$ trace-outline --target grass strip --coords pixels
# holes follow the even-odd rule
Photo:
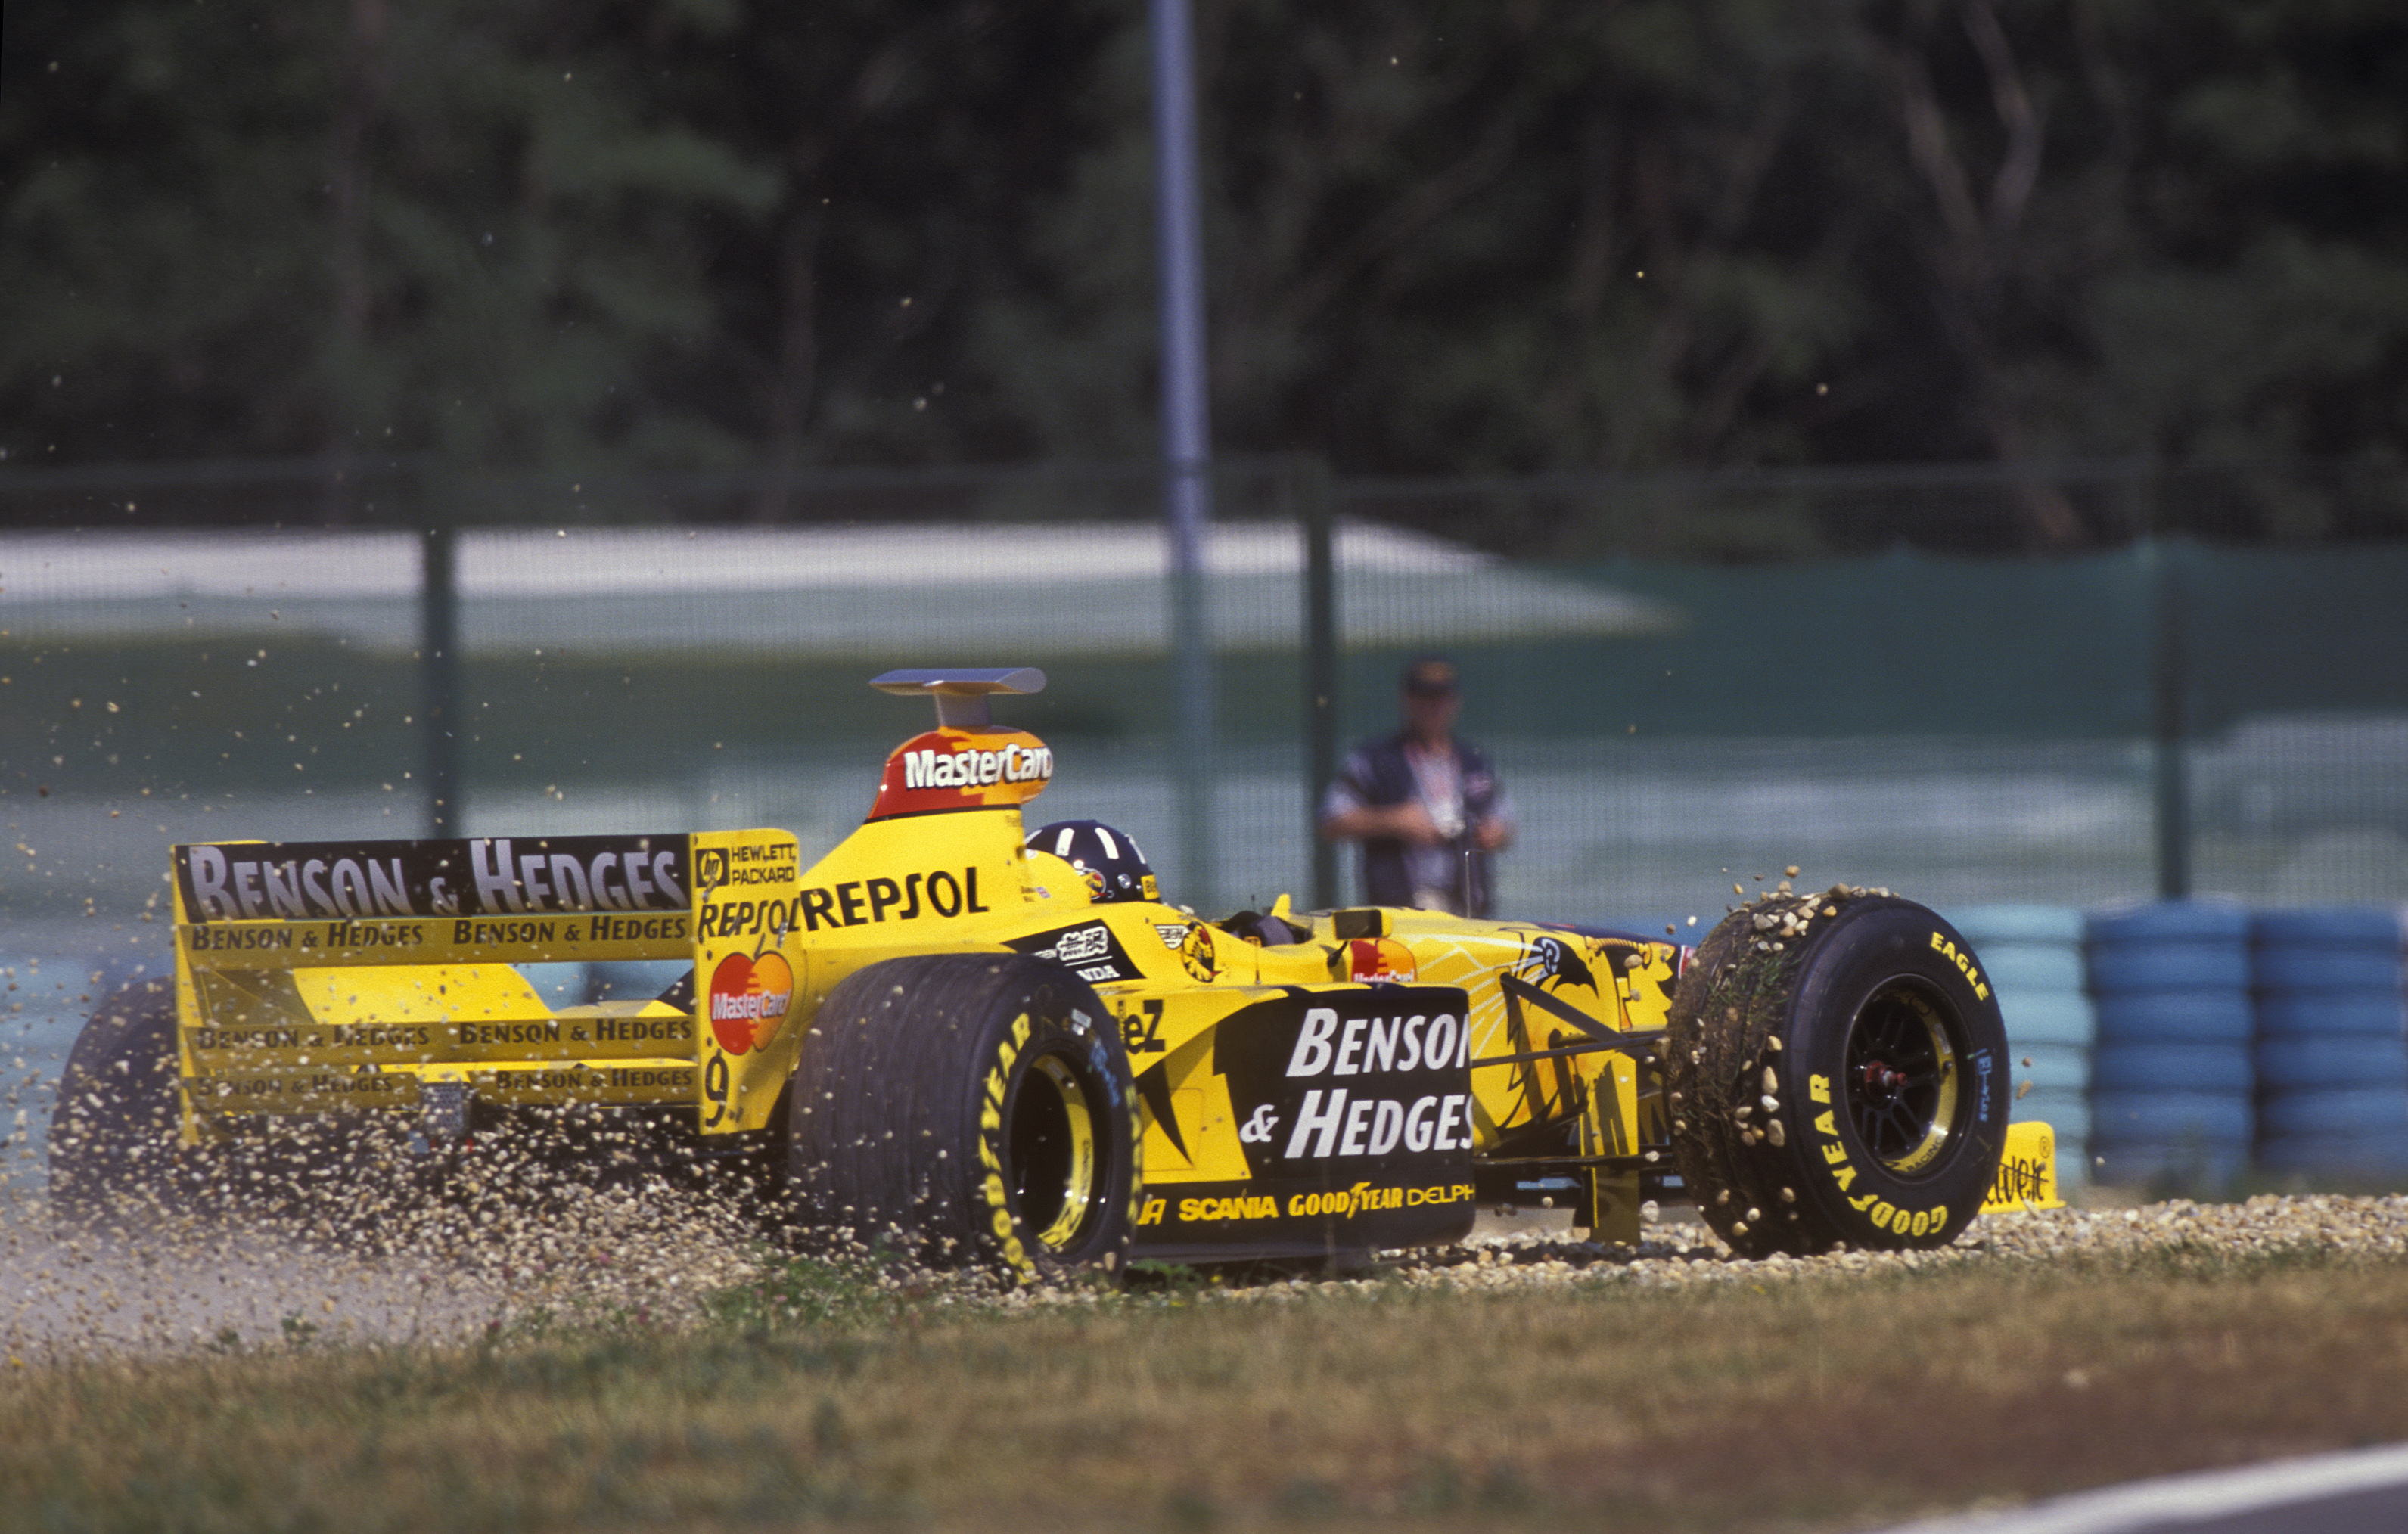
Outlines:
[[[1648,1288],[1606,1279],[1477,1295],[1388,1283],[1288,1285],[1228,1295],[1176,1281],[1018,1307],[796,1261],[714,1298],[702,1329],[672,1334],[624,1325],[496,1332],[479,1347],[326,1347],[302,1333],[281,1346],[178,1357],[93,1359],[7,1369],[0,1384],[0,1527],[104,1530],[740,1528],[837,1526],[995,1530],[1276,1528],[1828,1529],[2045,1495],[2135,1477],[2408,1438],[2408,1265],[2308,1246],[2239,1253],[2204,1242],[2063,1261]]]

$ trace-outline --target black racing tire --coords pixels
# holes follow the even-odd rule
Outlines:
[[[1701,944],[1678,984],[1670,1022],[1668,1084],[1675,1163],[1707,1223],[1742,1256],[1809,1255],[1836,1248],[1917,1249],[1945,1246],[1978,1215],[2002,1154],[2012,1099],[2004,1027],[1996,997],[1964,938],[1930,910],[1893,896],[1838,888],[1816,895],[1766,896],[1733,912]]]
[[[135,1216],[143,1206],[158,1212],[179,1212],[192,1202],[186,1154],[179,1145],[180,1112],[174,986],[167,979],[152,979],[126,987],[105,1000],[81,1029],[62,1070],[48,1137],[50,1203],[54,1215],[76,1226]]]
[[[809,1232],[836,1235],[936,1268],[986,1267],[1023,1282],[1055,1279],[1086,1268],[1119,1269],[1131,1240],[1140,1155],[1133,1081],[1119,1031],[1090,986],[1055,964],[1018,954],[940,954],[885,960],[842,981],[821,1006],[801,1049],[788,1107],[787,1183],[795,1213]]]

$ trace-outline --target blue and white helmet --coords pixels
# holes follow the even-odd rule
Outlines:
[[[1139,845],[1127,835],[1091,819],[1051,823],[1027,836],[1025,847],[1062,858],[1082,873],[1094,903],[1159,898],[1155,879]]]

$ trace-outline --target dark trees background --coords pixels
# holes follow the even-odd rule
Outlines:
[[[1216,426],[1226,450],[1318,452],[1349,474],[1432,474],[2159,455],[2170,461],[2408,456],[2408,12],[2378,0],[1201,0]],[[1154,450],[1152,202],[1140,0],[819,0],[795,7],[726,0],[16,0],[0,38],[0,465],[410,452],[474,467],[619,470],[1145,457]],[[2078,537],[2063,501],[2036,483],[2019,510],[2031,545]]]

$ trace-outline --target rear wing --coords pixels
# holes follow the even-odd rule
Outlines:
[[[747,1054],[787,1016],[799,991],[800,955],[784,948],[801,915],[798,844],[790,832],[754,831],[327,843],[238,842],[179,845],[172,852],[180,1068],[194,1114],[286,1113],[423,1105],[422,1088],[450,1082],[506,1102],[682,1102],[703,1110],[707,1128],[723,1128],[731,1110],[731,1054]],[[665,960],[693,965],[695,980],[656,998],[552,1005],[515,967]]]

